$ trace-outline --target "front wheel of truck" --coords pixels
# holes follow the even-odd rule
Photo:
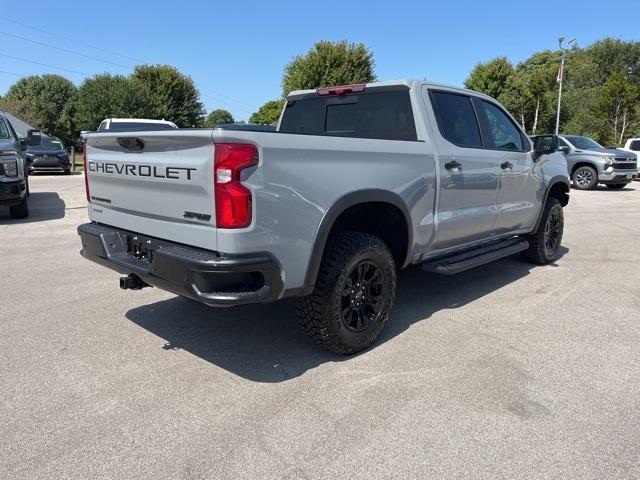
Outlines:
[[[344,354],[354,354],[370,346],[380,334],[389,317],[395,299],[396,283],[396,272],[393,257],[385,243],[376,236],[358,232],[346,232],[337,236],[329,245],[323,259],[313,294],[298,300],[297,314],[302,326],[314,342],[335,353]]]
[[[595,189],[598,184],[598,176],[597,171],[593,167],[586,165],[579,167],[573,172],[572,179],[574,187],[579,190],[591,190]]]
[[[550,197],[545,204],[543,214],[536,231],[527,236],[530,245],[528,249],[523,252],[524,258],[530,262],[542,265],[549,264],[557,258],[562,240],[564,224],[563,210],[560,201],[554,197]]]

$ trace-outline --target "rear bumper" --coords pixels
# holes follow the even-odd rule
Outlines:
[[[81,253],[85,258],[125,275],[135,275],[148,284],[212,306],[233,306],[242,304],[268,302],[276,300],[281,296],[283,288],[280,269],[275,259],[267,253],[248,255],[230,255],[187,246],[95,223],[79,225],[78,230],[82,243]],[[135,245],[141,245],[146,253],[145,258],[135,257],[129,252],[135,249]]]
[[[21,204],[26,194],[26,182],[22,180],[8,182],[0,181],[0,205],[9,206],[13,206]]]

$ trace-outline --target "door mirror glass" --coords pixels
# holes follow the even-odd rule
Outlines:
[[[540,135],[535,137],[534,142],[534,160],[538,158],[542,155],[550,154],[558,150],[558,137],[555,135]]]
[[[31,146],[36,146],[41,144],[41,133],[39,130],[35,129],[29,129],[27,132],[28,145]]]

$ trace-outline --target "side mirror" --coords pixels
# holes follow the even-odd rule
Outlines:
[[[28,145],[31,146],[36,146],[41,144],[41,132],[38,130],[34,129],[30,129],[27,131],[27,135]]]
[[[558,147],[558,151],[566,155],[570,153],[570,149],[568,146],[564,145],[565,146],[560,146]]]
[[[534,160],[537,160],[540,156],[553,153],[558,150],[558,137],[555,135],[540,135],[535,137],[534,141],[533,156]]]

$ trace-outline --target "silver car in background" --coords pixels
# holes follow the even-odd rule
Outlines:
[[[559,149],[566,157],[569,174],[575,188],[581,190],[594,190],[598,184],[603,184],[610,189],[621,189],[638,176],[637,161],[636,154],[618,149],[604,147],[588,137],[577,135],[560,135],[558,139]]]

